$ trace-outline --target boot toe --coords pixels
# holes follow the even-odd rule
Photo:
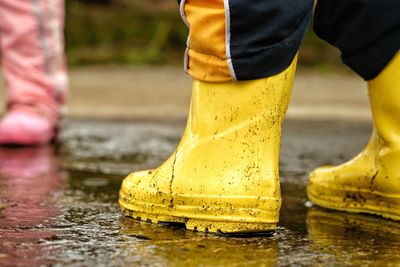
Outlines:
[[[330,180],[331,180],[334,175],[335,171],[335,167],[333,166],[322,166],[312,171],[309,176],[308,180],[308,184],[307,186],[309,187],[315,184],[319,184],[326,183]]]
[[[136,210],[132,207],[140,206],[163,205],[168,205],[171,195],[169,192],[169,185],[161,181],[157,177],[157,172],[154,170],[148,170],[144,171],[136,172],[130,174],[123,180],[120,192],[120,203],[123,208],[127,209]]]
[[[318,168],[311,172],[308,179],[307,188],[307,194],[309,199],[314,203],[320,206],[328,207],[327,206],[326,200],[335,201],[331,199],[336,195],[334,188],[337,186],[336,180],[337,176],[337,167],[331,166],[324,166]]]
[[[9,112],[0,122],[0,145],[39,145],[48,143],[54,138],[55,132],[55,128],[50,121],[45,118],[35,114],[31,114],[27,112]]]
[[[150,169],[145,171],[135,172],[130,174],[123,180],[121,188],[120,195],[126,198],[129,196],[129,198],[135,198],[136,195],[148,190],[146,190],[146,180],[148,180],[149,173],[151,173]]]

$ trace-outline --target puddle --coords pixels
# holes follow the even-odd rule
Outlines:
[[[305,186],[308,171],[322,164],[335,164],[352,157],[368,140],[370,126],[362,124],[331,122],[288,121],[285,127],[281,168],[284,202],[279,229],[271,236],[244,238],[228,238],[187,231],[181,228],[154,225],[122,217],[117,203],[119,186],[123,177],[132,170],[154,167],[166,159],[176,146],[184,126],[182,122],[171,123],[117,122],[73,120],[68,121],[62,135],[63,144],[58,147],[53,146],[21,149],[0,148],[0,266],[178,266],[352,266],[391,266],[400,265],[400,224],[371,216],[333,212],[306,205]]]

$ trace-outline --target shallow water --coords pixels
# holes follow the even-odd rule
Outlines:
[[[287,266],[351,266],[400,266],[400,224],[372,216],[333,212],[310,206],[305,195],[305,184],[308,172],[320,164],[335,164],[352,157],[368,140],[370,127],[364,124],[337,122],[288,121],[285,126],[282,150],[281,174],[284,203],[282,210],[280,227],[274,235],[243,238],[228,238],[187,231],[183,229],[150,224],[122,217],[117,204],[119,186],[123,177],[131,171],[156,166],[172,152],[178,141],[184,126],[182,122],[163,123],[151,122],[118,122],[74,120],[67,122],[61,137],[61,145],[35,148],[0,148],[0,266],[38,266],[42,265],[71,266]]]

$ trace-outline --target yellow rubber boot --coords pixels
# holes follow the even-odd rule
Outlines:
[[[375,214],[395,220],[400,220],[400,53],[398,53],[388,66],[373,80],[368,83],[371,106],[374,122],[374,128],[371,139],[366,147],[357,157],[342,165],[334,167],[324,167],[317,169],[311,173],[307,189],[310,200],[316,204],[328,208],[349,211]]]
[[[281,203],[281,197],[279,181],[279,155],[281,135],[281,125],[288,105],[296,66],[295,59],[291,66],[280,74],[267,78],[243,82],[209,83],[194,80],[190,114],[183,137],[177,149],[169,159],[157,169],[133,173],[123,180],[119,202],[126,215],[146,221],[159,222],[174,222],[185,223],[187,228],[200,231],[227,233],[260,232],[274,230],[278,222]]]

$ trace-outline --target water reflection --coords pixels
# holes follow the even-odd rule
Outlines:
[[[340,262],[344,265],[361,266],[400,266],[400,223],[368,215],[329,211],[321,208],[312,208],[308,210],[307,217],[308,237],[312,251],[320,256],[315,258],[315,263],[334,261]]]
[[[41,258],[45,252],[41,244],[41,239],[51,238],[56,234],[50,230],[47,230],[46,227],[59,212],[52,201],[52,198],[55,193],[62,190],[65,179],[61,174],[60,169],[60,163],[55,151],[54,147],[48,146],[43,147],[25,148],[0,148],[0,203],[1,207],[0,214],[0,236],[1,240],[0,247],[0,266],[16,265],[20,266],[27,265],[33,265],[32,260],[36,258]],[[34,261],[38,264],[49,264],[49,261],[39,259]]]
[[[130,236],[143,241],[140,246],[137,245],[130,250],[132,256],[139,254],[142,261],[147,258],[161,266],[276,266],[278,255],[278,244],[276,238],[270,236],[266,237],[230,238],[199,233],[188,231],[182,228],[175,228],[154,225],[147,223],[141,222],[128,218],[120,217],[120,223],[121,229],[120,233],[125,236]]]

